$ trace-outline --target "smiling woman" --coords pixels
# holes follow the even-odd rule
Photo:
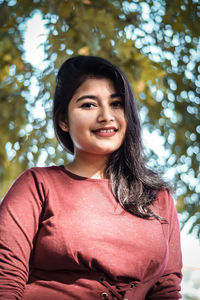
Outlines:
[[[126,76],[120,69],[103,58],[91,56],[76,56],[65,61],[58,72],[54,97],[53,118],[56,135],[63,148],[74,155],[73,161],[63,166],[55,166],[29,169],[18,178],[5,197],[0,207],[0,300],[22,299],[27,300],[110,299],[115,300],[120,299],[137,300],[180,299],[181,261],[180,238],[179,225],[176,210],[166,182],[157,174],[148,168],[144,157],[141,136],[141,127],[134,95]]]

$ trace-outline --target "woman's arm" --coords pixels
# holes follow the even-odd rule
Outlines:
[[[0,206],[0,300],[14,300],[22,298],[25,286],[28,279],[29,269],[29,262],[35,238],[38,230],[40,217],[42,210],[42,204],[45,198],[43,185],[39,181],[32,168],[23,173],[16,181],[6,195]]]
[[[159,280],[149,292],[147,298],[148,300],[167,299],[181,299],[180,290],[180,284],[182,276],[181,270],[182,268],[182,259],[180,241],[180,230],[179,223],[176,210],[173,199],[172,199],[171,195],[166,192],[168,195],[165,200],[168,205],[160,206],[162,207],[161,211],[161,215],[167,220],[168,220],[169,224],[162,224],[163,228],[167,242],[168,242],[169,256],[168,263],[165,269],[164,273]]]

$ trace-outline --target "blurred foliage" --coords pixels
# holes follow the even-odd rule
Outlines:
[[[23,170],[34,165],[39,165],[42,158],[47,166],[53,163],[62,164],[66,159],[66,155],[58,145],[52,134],[51,110],[52,98],[55,86],[55,76],[61,63],[69,57],[78,54],[86,55],[90,54],[105,57],[123,69],[127,75],[132,85],[139,103],[143,125],[150,132],[157,131],[163,138],[163,146],[167,152],[166,156],[158,155],[152,150],[147,153],[149,157],[151,166],[161,165],[163,171],[172,170],[177,198],[177,207],[181,215],[182,224],[190,220],[192,230],[200,237],[200,205],[199,201],[200,183],[199,165],[200,157],[200,116],[199,112],[200,96],[200,58],[199,54],[200,46],[199,32],[200,16],[200,4],[195,0],[149,0],[145,1],[135,0],[130,1],[110,0],[78,0],[74,1],[68,0],[29,0],[0,0],[0,58],[1,68],[0,73],[1,87],[0,100],[1,104],[0,119],[0,178],[1,196],[3,196],[13,180]],[[39,10],[48,30],[48,35],[45,48],[47,67],[40,72],[24,61],[23,50],[23,24]],[[37,76],[40,88],[38,95],[35,99],[31,98],[30,91],[31,79],[33,75]],[[42,103],[46,114],[46,119],[37,117],[36,103]]]

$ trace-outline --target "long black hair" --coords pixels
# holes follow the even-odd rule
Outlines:
[[[65,61],[61,66],[57,75],[56,86],[54,97],[53,118],[55,133],[58,140],[67,151],[73,154],[74,150],[73,143],[69,133],[62,130],[59,125],[60,120],[67,122],[68,109],[68,105],[78,87],[87,79],[91,77],[96,78],[104,78],[111,79],[117,91],[123,98],[125,115],[127,122],[127,128],[124,140],[120,148],[111,154],[107,162],[105,173],[110,180],[112,190],[114,195],[124,209],[137,216],[144,218],[154,217],[158,219],[162,219],[153,212],[148,206],[153,203],[156,198],[157,194],[160,190],[169,189],[169,185],[158,174],[147,167],[144,155],[143,146],[141,136],[141,124],[133,91],[126,76],[119,68],[108,61],[102,58],[94,56],[75,56]]]

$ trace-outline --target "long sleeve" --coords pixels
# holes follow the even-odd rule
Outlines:
[[[28,278],[29,270],[29,262],[32,252],[34,240],[37,234],[41,212],[42,212],[42,203],[44,200],[44,188],[37,180],[31,169],[24,172],[16,181],[10,189],[1,204],[0,209],[0,299],[5,300],[17,300],[22,298],[23,292]]]
[[[153,287],[148,294],[147,298],[148,300],[167,299],[181,299],[180,290],[180,283],[182,276],[181,270],[182,266],[182,259],[180,241],[180,230],[179,223],[176,210],[173,199],[169,193],[168,195],[168,201],[166,201],[167,205],[161,210],[161,214],[168,222],[168,224],[163,224],[164,233],[168,242],[168,247],[169,251],[168,256],[168,263],[163,274]]]

